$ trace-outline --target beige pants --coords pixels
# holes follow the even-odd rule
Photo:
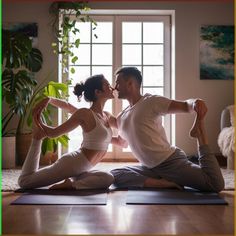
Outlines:
[[[71,185],[78,189],[87,189],[108,188],[112,184],[114,179],[112,175],[108,173],[100,171],[89,171],[93,167],[84,154],[80,150],[72,152],[65,154],[53,164],[49,166],[39,169],[39,163],[41,148],[42,141],[38,140],[32,140],[32,142],[25,161],[22,170],[21,174],[18,181],[20,187],[26,189],[37,188],[47,186],[58,182],[68,178],[72,177],[75,182]]]

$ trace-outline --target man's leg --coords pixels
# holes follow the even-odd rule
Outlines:
[[[198,189],[204,191],[210,191],[217,192],[221,191],[224,187],[224,180],[222,175],[217,161],[214,155],[210,152],[206,135],[204,128],[204,123],[203,119],[196,118],[193,127],[190,133],[191,136],[197,139],[198,145],[199,159],[200,165],[193,164],[192,162],[188,161],[186,154],[181,150],[179,149],[165,161],[155,168],[149,169],[146,167],[141,166],[133,167],[128,167],[112,170],[112,174],[114,175],[115,179],[115,184],[122,187],[136,186],[143,187],[157,187],[163,185],[160,181],[164,179],[173,183],[182,186],[186,186]]]
[[[204,119],[196,116],[193,126],[190,132],[190,136],[197,139],[198,150],[199,156],[199,165],[194,164],[189,161],[183,151],[179,150],[165,162],[153,169],[154,172],[159,174],[160,176],[176,183],[180,185],[186,186],[198,189],[204,191],[210,191],[217,192],[221,191],[224,187],[224,180],[218,163],[215,157],[211,152],[208,145],[208,141],[205,130],[204,125]]]
[[[136,165],[138,166],[128,166],[121,168],[113,169],[111,172],[114,177],[114,184],[118,187],[124,188],[131,187],[146,187],[165,188],[175,188],[182,189],[182,187],[174,182],[173,181],[169,181],[159,176],[154,172],[150,169],[144,166],[140,166]]]

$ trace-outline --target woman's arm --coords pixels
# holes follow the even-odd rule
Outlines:
[[[69,132],[76,128],[78,126],[82,124],[84,124],[84,119],[86,119],[86,110],[88,110],[84,108],[82,109],[77,109],[77,111],[72,114],[72,115],[67,121],[60,125],[56,127],[52,127],[45,124],[44,124],[40,118],[41,113],[44,108],[46,107],[47,103],[47,101],[43,102],[41,102],[37,105],[36,106],[33,111],[33,117],[36,124],[42,128],[47,136],[51,138],[57,137]]]
[[[56,98],[50,97],[48,98],[50,98],[49,103],[54,106],[62,109],[67,111],[68,112],[72,114],[78,110],[78,108],[77,108],[71,104],[64,100]]]
[[[112,137],[111,143],[115,145],[119,146],[123,148],[127,148],[128,146],[128,142],[122,138],[120,137],[122,136],[117,136],[119,137]]]
[[[44,130],[47,136],[51,138],[58,137],[73,130],[77,127],[83,123],[83,119],[84,115],[83,109],[79,109],[74,113],[72,115],[69,119],[62,124],[56,127],[52,127],[45,125],[40,119],[39,123],[40,125]]]

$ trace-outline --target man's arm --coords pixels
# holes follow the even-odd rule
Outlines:
[[[207,108],[205,103],[203,100],[196,98],[198,99],[190,99],[183,101],[172,100],[169,106],[167,113],[171,114],[180,113],[185,113],[183,112],[191,113],[196,112],[200,119],[204,117],[207,111]]]

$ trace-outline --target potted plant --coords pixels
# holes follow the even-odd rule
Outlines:
[[[11,148],[11,154],[16,155],[16,164],[19,165],[23,164],[25,158],[31,141],[32,125],[32,109],[35,103],[46,96],[54,96],[61,98],[67,94],[67,85],[54,82],[44,83],[50,78],[46,78],[39,86],[34,77],[35,73],[41,69],[43,60],[40,50],[33,48],[31,39],[25,34],[17,32],[12,32],[8,30],[3,30],[3,58],[2,62],[3,66],[2,79],[2,86],[3,100],[8,106],[8,110],[2,119],[2,135],[4,140],[3,143],[3,151],[7,151],[6,147],[14,147],[14,139],[11,135],[15,135],[15,148],[16,146],[15,154]],[[54,140],[45,139],[42,148],[43,154],[49,151],[55,151],[57,142],[59,141],[66,146],[68,138],[64,136]],[[3,153],[3,159],[4,167],[14,167],[12,159],[4,161],[9,158],[9,154]],[[19,118],[16,129],[9,130],[9,124],[12,120],[14,116],[18,116]],[[43,114],[43,119],[51,125],[50,115],[50,106],[49,109],[45,110]],[[12,143],[10,145],[6,143],[5,139],[10,139]],[[7,166],[6,163],[10,163]]]
[[[42,83],[39,86],[33,75],[40,70],[43,62],[41,52],[37,49],[32,47],[32,41],[25,35],[8,31],[3,31],[3,59],[2,63],[4,68],[2,76],[3,97],[3,101],[7,103],[9,110],[3,118],[2,121],[2,136],[6,136],[13,133],[16,135],[16,144],[17,164],[22,164],[30,144],[31,136],[32,116],[32,108],[34,104],[45,96],[65,97],[67,93],[67,85],[50,81],[48,84]],[[52,29],[56,37],[56,43],[52,43],[53,49],[54,52],[62,56],[62,67],[64,72],[65,67],[70,56],[72,64],[76,62],[78,58],[72,52],[74,47],[78,48],[80,43],[79,37],[75,42],[70,43],[68,42],[69,32],[73,32],[75,34],[80,31],[76,26],[76,20],[71,21],[67,15],[74,14],[77,20],[84,22],[89,21],[93,23],[95,29],[96,22],[87,15],[83,15],[81,11],[86,11],[90,9],[85,2],[59,2],[53,2],[50,7],[50,12],[54,18],[54,22],[52,25]],[[68,137],[65,135],[56,139],[45,139],[42,146],[42,154],[53,153],[57,150],[57,143],[60,142],[66,147],[68,142]],[[7,130],[9,123],[15,115],[19,116],[19,121],[16,130]],[[51,109],[50,107],[43,112],[43,118],[49,125],[51,122],[49,114]],[[66,13],[62,20],[60,27],[58,28],[59,13],[62,11]],[[71,68],[71,73],[75,72],[73,68]],[[70,84],[70,78],[66,83]],[[44,82],[48,81],[48,77]]]
[[[38,72],[41,68],[43,60],[41,52],[37,49],[32,47],[32,42],[30,38],[26,35],[22,33],[9,31],[10,30],[3,30],[2,33],[3,37],[2,50],[2,66],[3,70],[2,75],[2,94],[3,102],[8,105],[8,110],[2,119],[2,137],[8,137],[14,135],[19,134],[18,128],[15,130],[10,130],[8,129],[10,121],[12,121],[13,117],[16,116],[23,117],[25,112],[25,104],[28,104],[32,94],[33,88],[38,84],[34,77],[34,73]],[[3,154],[3,159],[8,158],[7,154]],[[4,143],[3,152],[6,145]],[[15,155],[12,151],[11,153]],[[3,142],[5,142],[5,138]]]

